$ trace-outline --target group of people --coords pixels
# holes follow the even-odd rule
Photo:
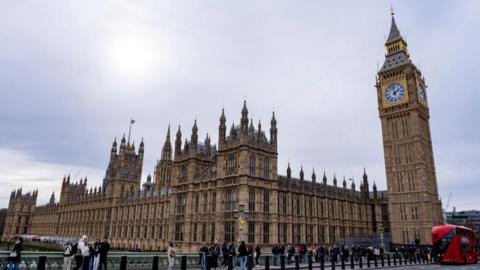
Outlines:
[[[259,258],[261,254],[261,250],[260,246],[253,247],[253,245],[247,245],[243,240],[240,244],[237,249],[233,243],[229,243],[225,242],[221,245],[216,241],[210,245],[202,244],[199,251],[199,264],[202,270],[206,269],[207,265],[211,268],[217,269],[220,256],[222,257],[221,266],[227,267],[230,264],[239,266],[241,270],[247,269],[248,257],[250,256],[255,258],[253,264],[259,264]]]
[[[72,261],[75,260],[75,265],[74,270],[94,270],[107,269],[107,255],[110,249],[110,245],[106,237],[102,240],[98,239],[94,243],[89,243],[87,235],[83,235],[77,243],[66,242],[63,247],[63,254],[64,258],[63,269],[68,270],[72,269]]]

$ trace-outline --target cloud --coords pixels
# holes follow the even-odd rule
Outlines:
[[[284,174],[288,160],[292,166],[296,176],[302,163],[306,172],[326,169],[330,183],[334,172],[340,177],[359,179],[365,165],[370,179],[381,188],[386,188],[381,128],[378,116],[375,83],[376,63],[383,64],[384,42],[390,26],[389,1],[336,2],[314,1],[298,3],[289,1],[194,1],[187,3],[164,1],[137,3],[122,1],[96,1],[41,3],[32,1],[24,4],[2,3],[0,10],[0,34],[5,42],[0,43],[0,131],[0,148],[20,154],[30,163],[38,165],[36,172],[7,159],[0,166],[17,169],[0,183],[8,190],[19,185],[33,188],[43,182],[53,183],[67,172],[91,170],[103,172],[108,164],[109,148],[114,138],[127,131],[129,118],[137,119],[131,135],[137,143],[143,136],[146,144],[144,175],[152,172],[161,150],[168,124],[181,125],[184,137],[189,136],[194,117],[198,119],[200,139],[208,132],[216,142],[218,121],[222,107],[226,110],[228,124],[239,122],[241,106],[245,96],[251,116],[267,130],[272,111],[276,110],[279,132],[279,173]],[[480,73],[480,54],[476,53],[480,38],[480,10],[478,1],[433,1],[394,1],[396,20],[402,34],[406,37],[413,62],[419,63],[426,80],[431,118],[430,122],[440,195],[444,197],[454,186],[458,207],[471,208],[480,204],[474,184],[480,177],[475,160],[479,160],[480,128],[476,117],[480,112],[475,76]],[[128,51],[135,60],[136,50],[140,50],[149,70],[140,73],[126,69],[119,72],[111,65],[118,61],[128,66],[128,57],[111,60]],[[116,46],[131,38],[144,41],[117,52]],[[9,180],[22,170],[29,172],[20,183]],[[103,173],[95,173],[88,178],[100,184]]]
[[[37,204],[42,204],[47,202],[52,192],[55,192],[57,200],[59,197],[63,175],[71,173],[71,178],[78,180],[83,176],[88,175],[90,179],[95,179],[94,181],[90,181],[89,185],[99,185],[104,172],[95,168],[84,167],[80,168],[74,165],[60,164],[42,162],[37,160],[26,152],[16,150],[0,148],[0,188],[3,192],[0,196],[0,205],[4,206],[8,205],[11,191],[18,188],[23,188],[24,191],[38,189],[39,193],[38,197]]]

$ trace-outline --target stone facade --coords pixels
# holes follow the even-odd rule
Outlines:
[[[137,152],[134,145],[122,138],[119,148],[115,139],[112,146],[110,160],[102,186],[88,189],[86,177],[74,184],[68,175],[63,179],[59,203],[55,202],[54,194],[48,204],[35,207],[37,193],[23,195],[20,190],[12,193],[4,238],[22,234],[32,234],[42,236],[58,236],[76,238],[83,234],[95,238],[108,236],[113,246],[117,248],[151,250],[163,250],[169,241],[174,241],[185,251],[197,250],[202,242],[236,242],[241,238],[250,243],[261,244],[267,247],[277,243],[333,244],[342,238],[368,235],[376,231],[378,223],[389,229],[387,199],[384,193],[377,193],[376,186],[371,193],[368,178],[365,171],[358,191],[353,181],[348,187],[345,178],[340,184],[334,175],[332,184],[328,186],[326,174],[317,184],[315,171],[311,175],[311,181],[305,179],[302,167],[297,178],[292,176],[290,165],[285,176],[277,175],[277,121],[273,114],[267,136],[260,123],[256,128],[248,117],[248,110],[245,102],[241,113],[240,125],[232,125],[227,136],[226,118],[223,110],[220,118],[218,147],[211,144],[208,134],[203,142],[199,142],[197,122],[193,125],[190,138],[183,141],[181,129],[176,132],[174,147],[172,147],[169,127],[160,158],[155,168],[154,179],[149,175],[142,189],[141,180],[144,148],[143,141]],[[240,224],[234,215],[241,203],[250,217]]]
[[[432,227],[443,223],[441,205],[438,195],[437,185],[429,121],[429,113],[425,81],[421,71],[411,62],[407,47],[407,43],[400,34],[392,13],[392,23],[390,33],[386,43],[386,61],[378,73],[376,85],[378,97],[379,111],[382,127],[389,205],[393,242],[398,243],[409,243],[417,239],[422,243],[431,244],[431,233]]]

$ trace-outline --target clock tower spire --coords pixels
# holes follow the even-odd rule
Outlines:
[[[425,83],[421,71],[411,62],[406,42],[398,30],[393,11],[392,12],[390,32],[385,44],[385,61],[377,75],[376,87],[377,91],[379,115],[381,120],[383,139],[385,164],[389,202],[389,212],[394,243],[408,243],[413,240],[418,240],[422,243],[431,243],[431,227],[442,223],[441,201],[439,201],[429,122],[429,112],[427,100]]]

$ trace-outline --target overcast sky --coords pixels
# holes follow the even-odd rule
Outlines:
[[[370,179],[382,189],[386,187],[380,122],[378,116],[375,83],[376,67],[384,61],[384,43],[390,27],[390,4],[394,5],[397,25],[408,43],[412,60],[420,67],[427,81],[434,155],[440,195],[444,201],[453,193],[449,208],[470,209],[479,207],[480,155],[479,90],[476,81],[480,74],[480,1],[161,1],[60,1],[2,1],[0,7],[0,207],[7,207],[10,191],[15,188],[39,189],[39,203],[45,203],[53,190],[59,192],[63,175],[69,173],[77,179],[87,175],[92,186],[100,184],[107,166],[112,140],[127,131],[130,117],[136,118],[131,137],[138,143],[144,136],[146,150],[142,178],[152,171],[160,153],[169,122],[175,128],[181,123],[183,135],[190,136],[193,119],[197,118],[201,140],[208,131],[214,142],[218,140],[218,121],[222,107],[225,107],[228,125],[239,122],[242,103],[246,97],[250,117],[268,127],[273,109],[277,115],[279,134],[279,174],[284,174],[289,160],[296,176],[302,163],[308,177],[314,167],[317,172],[326,170],[330,184],[335,171],[338,178],[354,178],[357,184],[365,165]]]

